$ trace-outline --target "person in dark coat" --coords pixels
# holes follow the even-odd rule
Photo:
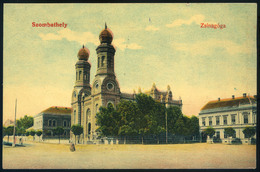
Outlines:
[[[70,151],[73,152],[75,151],[75,145],[72,143],[70,143]]]

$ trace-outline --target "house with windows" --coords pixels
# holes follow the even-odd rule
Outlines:
[[[63,107],[54,106],[47,108],[47,109],[34,116],[34,124],[32,128],[35,130],[42,130],[43,132],[42,139],[51,138],[56,138],[59,136],[56,136],[54,130],[59,126],[63,128],[64,130],[64,134],[63,132],[62,138],[69,139],[70,135],[71,108],[69,107]]]
[[[251,126],[256,127],[257,123],[257,101],[256,96],[249,96],[245,93],[240,97],[235,97],[234,95],[230,98],[222,99],[218,98],[218,100],[209,101],[207,104],[203,106],[199,114],[199,118],[200,132],[203,132],[207,127],[211,127],[215,129],[215,137],[222,140],[222,142],[227,142],[227,136],[223,130],[228,127],[232,127],[235,131],[233,138],[237,138],[241,139],[242,143],[247,143],[247,136],[244,135],[243,130],[246,126]]]

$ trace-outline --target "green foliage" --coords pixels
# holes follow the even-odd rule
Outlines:
[[[14,127],[15,126],[8,126],[6,129],[6,135],[10,136],[13,135]]]
[[[71,128],[71,130],[75,136],[75,145],[76,143],[76,136],[78,136],[82,134],[83,132],[83,127],[81,125],[77,124],[76,125],[72,125]],[[79,140],[78,141],[79,143]]]
[[[76,125],[72,125],[71,128],[71,130],[75,136],[79,135],[83,133],[83,127],[81,125],[77,124]]]
[[[28,136],[30,135],[30,131],[26,131],[25,135]]]
[[[30,131],[30,135],[33,136],[35,136],[36,132],[34,129],[31,129]]]
[[[117,107],[117,113],[119,116],[119,120],[118,135],[126,136],[131,135],[137,134],[138,132],[139,111],[139,110],[136,102],[132,101],[121,100]]]
[[[36,134],[39,138],[42,134],[43,133],[42,130],[38,130],[37,129]]]
[[[98,114],[97,112],[96,119],[97,125],[99,126],[96,131],[99,132],[100,135],[105,136],[117,136],[118,134],[119,129],[120,125],[120,117],[116,110],[114,108],[112,104],[108,104],[108,106],[107,108],[103,107],[100,107],[100,110]]]
[[[254,136],[256,132],[256,131],[255,127],[245,127],[243,130],[244,135],[248,138],[250,138]]]
[[[193,136],[197,136],[198,137],[200,133],[199,132],[199,118],[193,115],[190,119],[190,127],[189,125],[190,134]]]
[[[60,137],[64,132],[64,128],[59,126],[54,129],[54,133],[59,136],[59,144],[60,142]]]
[[[8,137],[8,143],[9,141],[9,136],[13,135],[14,127],[15,126],[8,126],[5,130],[5,132]]]
[[[17,128],[17,134],[18,136],[25,135],[26,131],[22,126],[21,128]]]
[[[136,95],[136,101],[121,100],[116,109],[110,104],[108,104],[108,107],[101,107],[99,113],[97,113],[96,120],[99,127],[96,131],[102,136],[111,136],[115,137],[120,136],[126,136],[141,135],[143,139],[145,135],[151,134],[157,136],[157,140],[159,135],[166,132],[166,114],[167,116],[167,132],[178,135],[182,135],[186,137],[191,136],[199,136],[199,122],[198,118],[194,116],[190,118],[183,115],[180,108],[176,106],[171,106],[166,109],[164,104],[156,101],[151,97],[145,94],[140,94]]]
[[[184,124],[180,123],[182,122],[182,116],[183,116],[181,111],[179,107],[175,106],[171,106],[166,110],[167,112],[167,129],[169,133],[178,134],[179,132],[177,131],[181,130],[181,128]],[[177,120],[178,122],[177,127],[176,124]]]
[[[54,131],[55,134],[60,136],[61,135],[64,133],[64,128],[59,126],[55,128]]]
[[[235,130],[231,127],[226,128],[224,129],[224,133],[229,137],[231,137],[235,134]]]
[[[22,128],[27,129],[33,126],[33,117],[25,115],[26,116],[22,117],[18,120],[16,122],[18,128]]]
[[[209,127],[205,129],[204,132],[204,133],[212,138],[212,137],[215,133],[215,129],[211,127]]]

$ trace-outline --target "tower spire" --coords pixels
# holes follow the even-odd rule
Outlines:
[[[83,43],[83,47],[84,49],[84,45]]]
[[[107,29],[107,25],[105,21],[105,29]]]

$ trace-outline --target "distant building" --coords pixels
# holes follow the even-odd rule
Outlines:
[[[243,143],[247,141],[246,137],[242,131],[247,126],[251,126],[256,127],[257,123],[257,107],[256,96],[252,97],[245,94],[242,95],[244,96],[235,98],[233,94],[232,98],[222,99],[218,98],[218,100],[214,100],[207,103],[201,110],[199,114],[199,118],[200,132],[204,131],[209,126],[215,129],[215,138],[221,138],[222,142],[226,142],[227,138],[223,130],[228,127],[232,127],[235,131],[233,138],[240,138]]]
[[[6,120],[3,126],[6,127],[10,126],[14,126],[14,121],[9,119],[7,120]]]
[[[69,138],[70,136],[70,130],[71,112],[71,108],[67,107],[63,107],[53,106],[49,108],[34,116],[34,124],[32,128],[35,130],[42,130],[43,132],[42,138],[54,138],[58,136],[55,136],[54,129],[59,126],[64,128],[64,134],[61,136],[64,138]]]
[[[79,50],[78,55],[78,60],[75,65],[76,74],[75,72],[76,79],[72,93],[71,105],[72,107],[71,117],[71,121],[72,125],[76,124],[80,124],[83,128],[83,133],[80,137],[81,143],[85,143],[89,141],[95,141],[99,135],[96,131],[97,127],[96,119],[96,115],[99,110],[101,106],[105,107],[109,104],[116,106],[122,99],[129,100],[135,100],[135,91],[132,93],[125,93],[121,92],[118,80],[117,80],[114,68],[115,68],[115,54],[116,50],[114,46],[111,44],[113,40],[113,33],[105,24],[105,28],[101,32],[99,36],[100,44],[96,49],[97,57],[97,66],[96,73],[91,86],[90,81],[90,73],[91,65],[88,61],[90,53],[88,49],[84,46]],[[173,100],[173,96],[169,85],[166,91],[159,91],[154,84],[152,87],[152,89],[144,93],[163,103],[167,106],[172,105],[182,108],[182,100]],[[71,139],[74,140],[74,136],[71,131]],[[138,93],[141,93],[141,90],[139,89]]]

